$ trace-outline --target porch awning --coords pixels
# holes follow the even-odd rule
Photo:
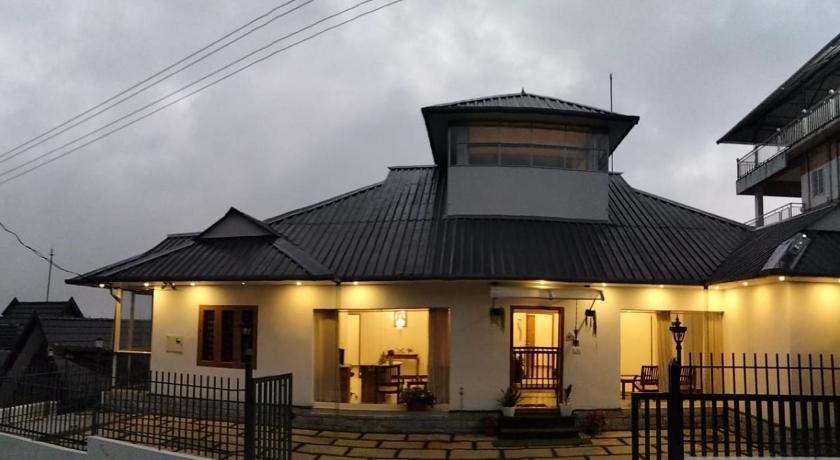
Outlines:
[[[505,286],[491,286],[491,297],[495,299],[504,298],[533,298],[551,300],[604,300],[603,291],[590,288],[559,288],[547,289]]]

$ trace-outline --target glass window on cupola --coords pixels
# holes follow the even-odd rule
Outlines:
[[[606,171],[608,167],[609,149],[609,134],[591,128],[550,125],[519,125],[480,123],[450,127],[450,164],[457,166],[519,166],[591,171]]]

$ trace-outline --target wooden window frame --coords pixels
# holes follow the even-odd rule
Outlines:
[[[257,358],[258,310],[257,305],[199,305],[197,349],[196,362],[198,366],[240,369],[244,369],[244,362],[240,360],[242,354],[241,343],[241,313],[246,310],[253,313],[252,336],[253,349],[252,360],[252,368],[256,369]],[[229,362],[221,361],[221,323],[221,315],[223,311],[234,311],[233,356],[233,361]],[[215,311],[213,342],[213,360],[203,360],[204,338],[204,311]]]

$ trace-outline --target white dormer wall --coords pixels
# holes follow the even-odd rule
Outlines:
[[[449,127],[449,160],[447,184],[447,216],[472,216],[529,217],[589,221],[608,221],[609,175],[607,165],[609,155],[608,138],[606,134],[578,128],[531,125],[506,125],[497,123],[492,125]]]

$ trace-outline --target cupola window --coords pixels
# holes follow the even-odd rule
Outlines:
[[[609,147],[609,137],[606,133],[580,127],[547,125],[471,124],[450,127],[450,164],[456,166],[466,165],[485,166],[516,166],[554,168],[594,171],[606,171],[608,167]]]

